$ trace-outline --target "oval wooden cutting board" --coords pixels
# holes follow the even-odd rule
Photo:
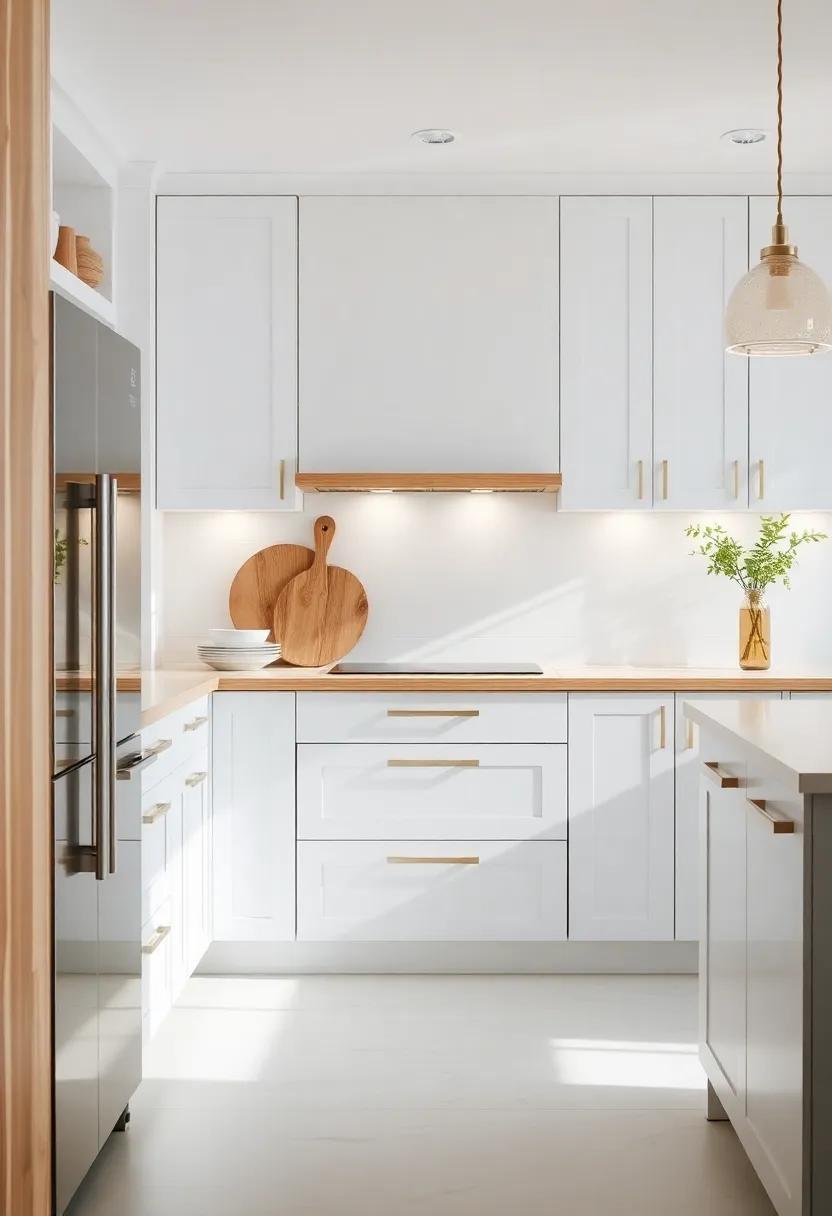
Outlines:
[[[339,567],[328,567],[326,563],[327,554],[335,532],[335,522],[330,516],[321,516],[315,522],[315,557],[309,569],[297,575],[280,593],[274,608],[273,633],[282,644],[282,656],[285,661],[300,666],[317,667],[336,662],[354,647],[364,630],[368,614],[368,603],[363,585],[351,572]]]
[[[232,622],[236,628],[269,628],[270,640],[274,640],[273,628],[275,604],[282,590],[298,575],[309,569],[314,559],[314,551],[306,546],[285,544],[270,546],[255,553],[241,566],[234,578],[229,592],[229,610]]]

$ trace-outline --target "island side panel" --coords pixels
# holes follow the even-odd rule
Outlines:
[[[807,1065],[806,1072],[810,1135],[807,1139],[807,1187],[810,1197],[805,1210],[813,1216],[819,1216],[832,1211],[832,1040],[832,794],[820,794],[806,799],[811,826],[810,867],[811,871],[810,886],[807,891],[810,925],[810,948],[811,956],[809,976],[811,1011],[811,1023],[807,1030]]]

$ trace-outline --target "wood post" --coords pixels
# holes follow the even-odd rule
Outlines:
[[[49,176],[49,0],[2,0],[0,58],[3,161],[0,176],[0,549],[0,1211],[16,1216],[49,1216],[51,1201],[51,829],[50,825],[52,528],[51,503],[48,282]]]

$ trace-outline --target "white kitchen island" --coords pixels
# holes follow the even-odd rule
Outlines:
[[[832,861],[832,705],[814,702],[723,700],[716,702],[687,702],[684,712],[701,730],[701,818],[700,1055],[708,1076],[708,1118],[729,1118],[780,1216],[818,1216],[832,1211]]]

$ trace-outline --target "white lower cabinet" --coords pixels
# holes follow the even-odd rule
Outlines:
[[[724,692],[693,692],[676,695],[675,770],[675,933],[676,940],[698,940],[700,932],[699,853],[699,826],[700,780],[703,758],[700,753],[698,727],[683,714],[686,701],[754,700],[781,700],[781,692],[756,692],[728,691]]]
[[[423,840],[302,842],[298,844],[298,941],[498,941],[563,940],[566,936],[566,843],[561,841],[499,842],[466,839],[427,842]]]
[[[295,693],[226,692],[214,694],[213,723],[213,860],[213,936],[218,941],[293,941],[295,934]]]
[[[569,937],[575,940],[671,940],[674,935],[674,695],[614,693],[569,694]]]
[[[298,839],[439,839],[474,836],[485,840],[566,839],[566,745],[371,745],[299,745],[297,755]]]
[[[160,722],[154,732],[163,740],[175,740],[162,754],[175,749],[179,765],[156,780],[156,766],[152,765],[142,774],[141,829],[144,1030],[146,1039],[152,1037],[208,947],[211,936],[211,858],[212,854],[210,708],[205,700]]]

